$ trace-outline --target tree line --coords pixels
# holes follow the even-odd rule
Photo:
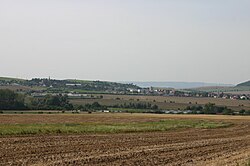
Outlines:
[[[10,90],[7,90],[3,89],[5,90],[0,90],[0,110],[23,110],[27,109],[27,106],[25,106],[24,101],[25,98],[24,95],[18,94]]]
[[[148,109],[157,110],[159,109],[157,105],[156,104],[152,105],[151,103],[126,103],[122,104],[117,104],[110,107],[116,108],[120,108],[135,109]]]
[[[213,103],[208,103],[203,106],[197,105],[199,106],[189,106],[185,109],[188,110],[192,110],[192,113],[195,114],[219,114],[230,115],[234,115],[235,113],[235,111],[224,106],[217,106]],[[240,110],[239,113],[241,115],[250,115],[250,110],[246,111],[247,110]]]
[[[22,94],[16,93],[10,90],[6,89],[2,89],[1,91],[0,89],[0,110],[70,110],[74,108],[72,104],[70,103],[69,102],[68,97],[65,95],[55,95],[57,96],[47,95],[42,98],[36,98],[28,96],[28,97]]]

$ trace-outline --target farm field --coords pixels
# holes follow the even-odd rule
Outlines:
[[[27,125],[31,126],[35,124],[42,125],[51,125],[74,124],[80,123],[113,125],[136,124],[134,127],[138,127],[137,124],[152,124],[162,122],[176,122],[176,125],[184,124],[184,126],[162,131],[153,130],[149,131],[142,130],[138,132],[122,131],[107,133],[87,133],[83,134],[73,133],[60,133],[12,135],[4,135],[0,136],[0,165],[244,165],[250,157],[250,117],[244,116],[188,115],[168,115],[146,114],[124,114],[99,113],[95,114],[81,114],[77,115],[65,114],[37,115],[33,114],[27,115],[0,115],[0,126]],[[202,122],[207,124],[203,127],[192,125],[196,122]],[[211,127],[211,124],[231,124],[227,126],[220,126]],[[163,123],[164,126],[170,123]]]
[[[210,102],[215,104],[219,106],[226,106],[231,109],[238,111],[242,109],[249,110],[250,110],[250,104],[249,100],[236,100],[217,98],[206,98],[184,97],[178,97],[156,96],[147,96],[125,95],[102,95],[103,97],[102,99],[98,98],[99,99],[74,99],[70,101],[73,102],[71,103],[80,105],[81,104],[85,104],[89,103],[98,102],[103,105],[112,106],[112,105],[128,103],[149,102],[149,103],[158,105],[160,109],[173,109],[175,110],[180,109],[184,109],[188,106],[197,105],[204,105]],[[96,96],[100,96],[98,95],[93,95]]]
[[[229,87],[213,86],[211,87],[204,87],[189,89],[189,90],[208,92],[213,92],[217,93],[215,92],[231,93],[235,93],[242,94],[249,93],[250,91],[250,87],[248,86],[241,86]]]

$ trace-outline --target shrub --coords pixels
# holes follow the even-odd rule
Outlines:
[[[239,114],[243,115],[243,113],[244,115],[246,111],[243,109],[239,111]]]
[[[245,112],[246,115],[250,115],[250,110],[249,110]]]

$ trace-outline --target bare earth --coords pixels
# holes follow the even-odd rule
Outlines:
[[[185,129],[163,132],[132,133],[116,134],[59,135],[22,136],[10,136],[0,137],[0,165],[210,165],[243,165],[250,157],[250,117],[227,116],[177,115],[169,115],[119,114],[93,114],[91,115],[0,115],[0,123],[13,123],[13,121],[18,121],[18,123],[29,123],[28,118],[36,117],[39,123],[40,121],[45,123],[50,122],[53,116],[59,116],[57,120],[67,119],[71,122],[96,121],[100,120],[110,122],[121,122],[154,120],[174,118],[181,119],[207,119],[219,121],[229,121],[235,124],[232,127],[215,129]],[[20,121],[23,118],[27,118],[25,122]],[[33,119],[29,122],[33,123]],[[40,118],[44,119],[39,121]]]

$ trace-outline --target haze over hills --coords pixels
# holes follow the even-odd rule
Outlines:
[[[185,89],[201,87],[220,86],[227,87],[234,86],[236,85],[230,84],[224,84],[212,83],[196,82],[152,82],[137,82],[132,81],[130,82],[124,82],[127,83],[132,83],[140,87],[151,87],[168,88],[181,89]]]

